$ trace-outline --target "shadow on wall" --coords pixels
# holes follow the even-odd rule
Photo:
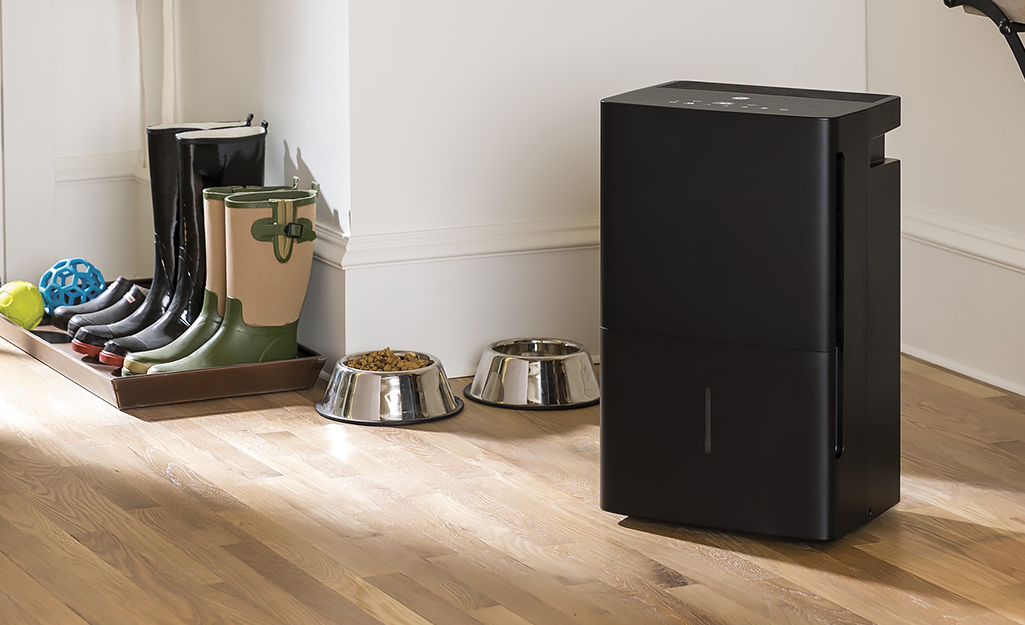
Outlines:
[[[290,147],[287,141],[283,141],[284,153],[283,161],[284,180],[291,180],[293,176],[300,176],[300,187],[307,188],[311,181],[317,181],[316,177],[303,159],[301,148],[296,147],[294,160],[293,160]],[[342,226],[339,213],[331,208],[329,197],[338,190],[323,188],[317,203],[316,223],[318,227],[323,227],[338,233],[347,232],[347,228]]]
[[[330,207],[332,194],[345,193],[344,189],[322,188],[318,198],[315,223],[318,236],[314,250],[314,258],[309,285],[300,317],[299,343],[326,356],[325,374],[331,371],[336,361],[345,354],[345,272],[341,270],[338,243],[348,226],[342,224],[338,212]],[[319,181],[303,158],[301,149],[296,146],[293,157],[291,146],[284,140],[283,170],[286,181],[298,175],[301,188],[309,188],[311,181]]]

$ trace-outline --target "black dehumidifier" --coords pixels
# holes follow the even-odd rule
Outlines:
[[[711,528],[817,540],[836,539],[878,515],[899,501],[900,456],[899,341],[899,161],[885,158],[884,134],[900,125],[900,100],[892,96],[678,81],[606,98],[601,104],[601,508],[624,515]]]

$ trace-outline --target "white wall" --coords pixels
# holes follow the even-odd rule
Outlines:
[[[223,0],[215,3],[203,0],[178,0],[177,29],[179,57],[178,83],[181,120],[236,119],[250,112],[269,122],[265,184],[282,184],[298,174],[305,189],[313,179],[322,184],[317,213],[316,261],[300,325],[300,342],[327,355],[329,366],[345,353],[344,318],[345,283],[340,264],[348,228],[350,175],[349,156],[348,2],[322,2],[315,0]]]
[[[902,263],[902,338],[904,351],[1020,393],[1025,392],[1025,326],[1025,230],[1025,214],[1021,182],[1025,166],[1025,127],[1020,122],[1025,106],[1025,82],[1008,46],[990,20],[946,8],[940,0],[868,0],[868,86],[871,91],[899,94],[902,99],[902,127],[889,135],[888,154],[902,159],[902,231],[904,239]]]
[[[28,0],[11,0],[0,4],[0,22],[5,30],[1,39],[3,70],[4,208],[3,223],[4,231],[2,272],[4,281],[18,279],[35,282],[54,259],[44,228],[55,223],[53,170],[54,152],[54,86],[51,80],[39,80],[40,76],[52,76],[54,52],[51,3],[35,3]]]
[[[266,184],[281,184],[299,174],[305,187],[313,178],[322,184],[322,196],[318,208],[318,226],[339,234],[348,231],[349,189],[348,21],[347,2],[322,2],[315,0],[260,0],[224,0],[217,2],[178,0],[180,118],[184,120],[239,119],[249,112],[268,121]]]
[[[349,352],[382,347],[420,349],[440,355],[451,375],[471,374],[482,348],[490,341],[517,336],[559,336],[583,342],[598,355],[599,100],[606,96],[676,78],[851,90],[865,89],[865,0],[830,2],[811,0],[708,2],[669,0],[525,0],[515,3],[488,3],[469,0],[351,0],[352,229],[346,257],[346,337]]]
[[[807,0],[714,2],[669,0],[521,0],[513,4],[465,0],[351,0],[351,27],[353,144],[353,236],[596,216],[598,197],[598,103],[602,97],[676,78],[860,90],[865,86],[864,0],[825,1]]]
[[[222,1],[178,0],[178,119],[230,119],[250,111],[269,120],[267,183],[283,182],[295,173],[321,182],[324,196],[318,211],[317,257],[300,331],[301,341],[335,359],[345,353],[384,346],[428,351],[439,355],[453,375],[469,374],[486,342],[512,336],[562,336],[598,349],[598,111],[601,97],[675,78],[853,90],[865,89],[865,0],[712,3],[693,0],[577,0],[486,3],[473,0]],[[3,2],[4,33],[19,19],[27,30],[4,43],[5,114],[9,84],[23,88],[45,75],[63,76],[36,116],[50,117],[49,137],[33,160],[64,159],[64,184],[78,184],[73,171],[89,171],[79,190],[57,188],[45,215],[88,214],[93,241],[110,244],[99,229],[133,227],[139,250],[134,264],[147,271],[150,236],[140,218],[126,220],[122,193],[106,194],[86,187],[97,179],[130,183],[128,155],[138,147],[138,90],[130,1],[104,0],[95,16],[69,0],[53,4],[13,0]],[[12,209],[33,187],[25,186],[21,196],[7,189],[7,257],[29,266],[83,248],[70,231],[45,251],[23,245],[12,251]],[[151,98],[145,121],[154,123],[159,42],[149,27],[146,85]],[[95,79],[114,82],[99,100],[59,92],[102,70],[114,72]],[[57,143],[54,119],[80,106],[72,123],[102,122],[95,132],[76,125]],[[10,63],[41,35],[48,45],[29,62]],[[159,1],[144,0],[149,20],[159,15]],[[32,18],[46,13],[46,23],[72,32],[42,28]],[[114,268],[132,264],[119,256],[103,260]],[[27,95],[13,104],[29,110],[33,101]],[[81,59],[60,56],[74,50],[88,50]]]
[[[148,210],[137,205],[138,182],[132,177],[139,160],[140,132],[138,48],[134,3],[121,0],[98,0],[85,4],[71,0],[44,2],[13,0],[3,3],[4,151],[4,221],[2,269],[4,280],[23,279],[33,282],[57,259],[81,255],[96,264],[108,278],[139,275],[138,258],[139,219],[148,220]]]

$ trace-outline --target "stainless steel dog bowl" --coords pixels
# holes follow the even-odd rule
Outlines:
[[[405,371],[369,371],[350,367],[343,363],[365,354],[355,354],[339,359],[334,369],[324,399],[316,405],[317,412],[326,418],[344,422],[378,425],[395,425],[417,423],[453,416],[463,409],[464,403],[452,393],[449,383],[439,359],[432,355],[420,352],[413,352],[417,357],[432,361],[427,367]],[[396,351],[396,355],[403,356],[408,352]]]
[[[581,407],[596,404],[599,400],[599,386],[591,356],[583,345],[562,339],[542,338],[522,338],[499,341],[491,344],[483,352],[472,383],[464,388],[465,397],[477,402],[502,407],[521,409],[560,409]]]

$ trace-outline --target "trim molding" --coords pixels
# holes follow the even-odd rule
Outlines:
[[[346,270],[477,257],[521,254],[540,251],[554,251],[597,247],[599,243],[599,219],[595,217],[579,219],[552,221],[541,221],[372,235],[350,236],[341,266]]]
[[[137,161],[132,172],[132,177],[138,182],[147,186],[148,187],[151,182],[149,167],[143,165],[142,161]]]
[[[973,379],[1016,394],[1025,395],[1025,386],[981,370],[970,367],[956,361],[943,357],[909,344],[902,342],[901,349],[903,353],[961,374]]]
[[[143,166],[137,151],[125,152],[54,157],[54,185],[74,184],[116,180],[133,180],[146,185],[150,184],[149,169]],[[314,244],[314,257],[322,262],[340,269],[348,240],[343,233],[321,227],[317,229],[318,237]]]
[[[317,238],[314,242],[314,258],[334,268],[341,269],[343,257],[344,257],[349,239],[342,233],[322,226],[316,228]]]
[[[124,152],[54,157],[54,183],[58,185],[100,181],[107,180],[117,180],[137,178],[137,169],[141,169],[139,159],[139,152],[135,151]]]
[[[918,207],[904,204],[902,208],[902,218],[901,233],[904,238],[1020,273],[1025,273],[1025,237],[998,230],[972,222]]]

